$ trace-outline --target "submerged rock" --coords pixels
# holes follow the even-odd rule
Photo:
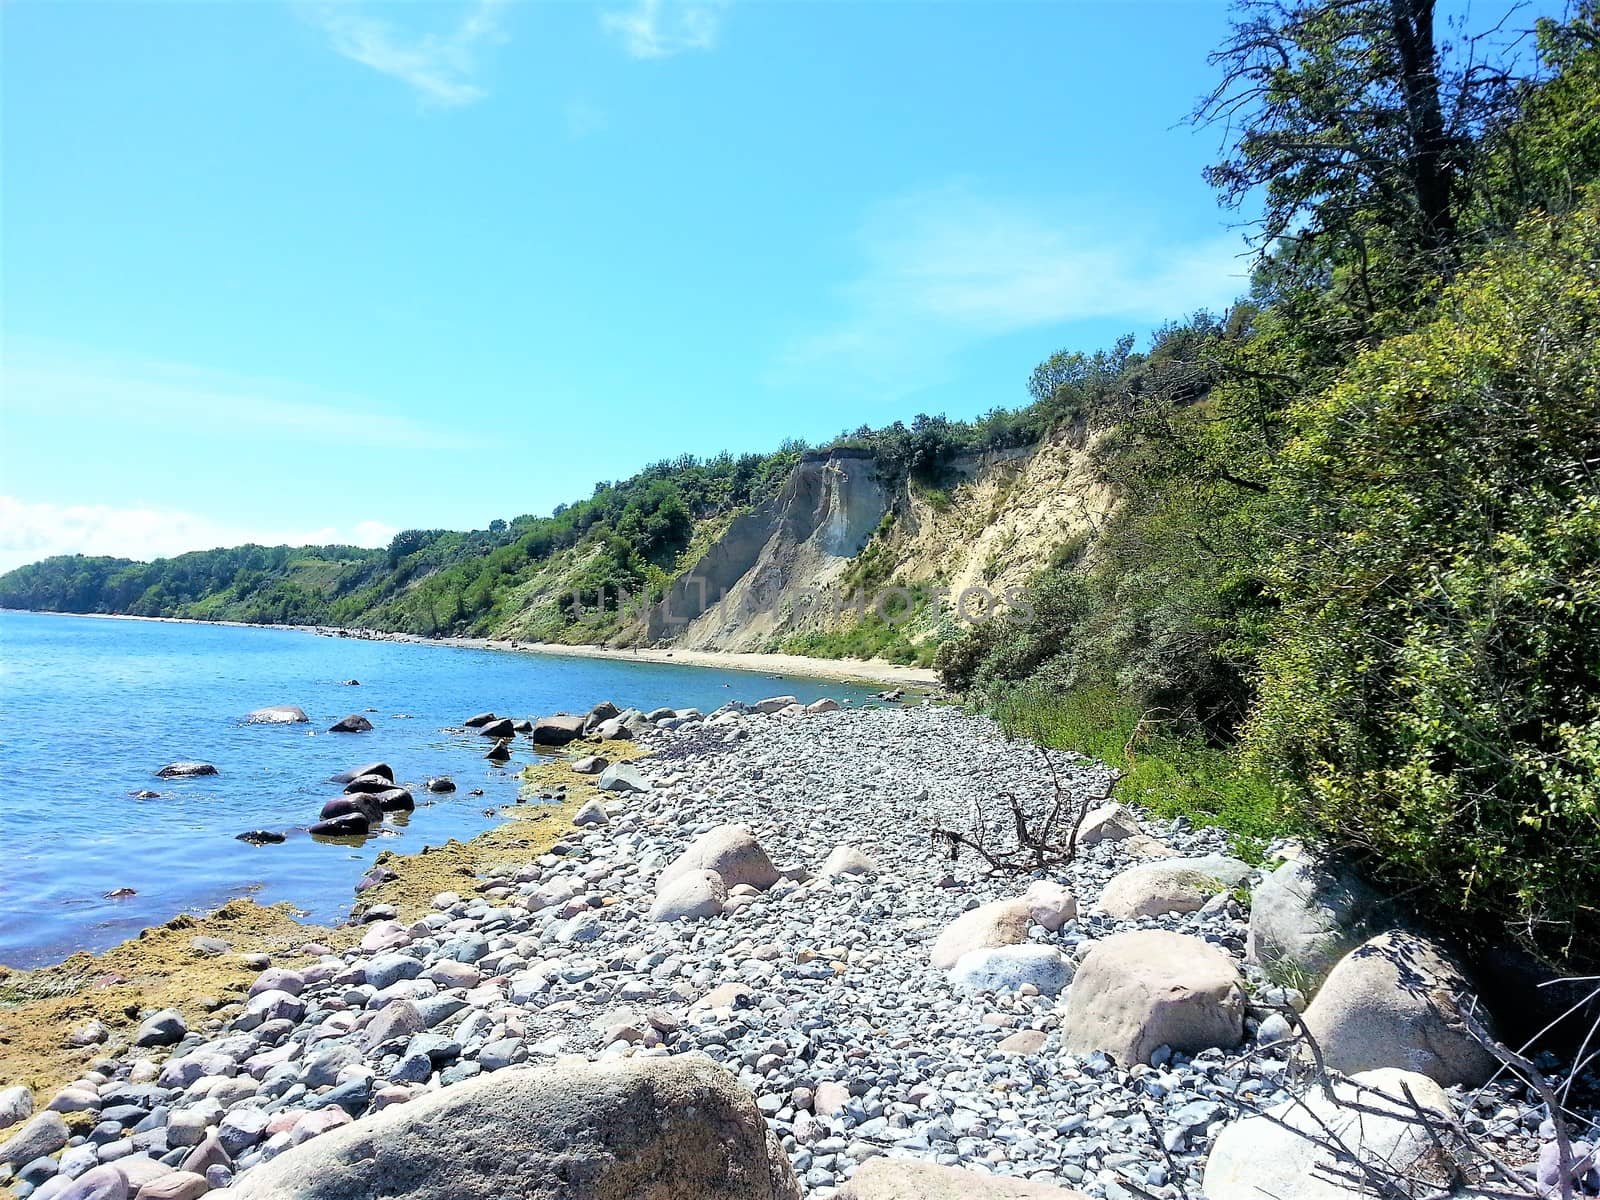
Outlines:
[[[213,764],[202,762],[181,761],[168,764],[154,773],[160,778],[185,778],[218,775],[218,770]]]
[[[371,824],[365,816],[359,813],[348,813],[316,822],[309,827],[309,832],[314,835],[321,836],[341,837],[362,836],[370,832]]]
[[[328,781],[340,785],[347,784],[355,779],[367,776],[381,776],[393,782],[394,778],[394,773],[390,765],[384,762],[373,762],[332,775]]]
[[[371,731],[373,727],[371,722],[366,717],[359,714],[352,714],[343,718],[329,728],[329,732],[335,732],[350,733]]]
[[[286,840],[285,835],[274,831],[264,830],[251,830],[236,835],[236,839],[255,845],[281,844]]]
[[[424,786],[428,792],[437,794],[452,793],[456,790],[456,784],[448,777],[430,777],[425,782]]]
[[[564,745],[582,735],[585,729],[586,717],[559,714],[541,718],[535,722],[532,731],[532,740],[537,745]]]
[[[250,712],[245,719],[248,724],[286,724],[309,723],[309,718],[301,707],[291,705],[267,706]]]

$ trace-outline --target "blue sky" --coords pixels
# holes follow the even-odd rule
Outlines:
[[[1219,138],[1181,123],[1210,76],[1203,59],[1225,30],[1226,7],[1211,3],[561,3],[19,3],[4,8],[4,207],[0,214],[4,405],[0,428],[0,569],[56,551],[151,555],[245,540],[385,540],[397,527],[476,527],[571,500],[658,457],[760,449],[932,411],[962,416],[1021,402],[1031,366],[1059,347],[1090,348],[1236,294],[1243,286],[1242,238],[1199,177]]]

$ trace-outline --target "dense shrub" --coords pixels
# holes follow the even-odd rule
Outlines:
[[[1268,573],[1284,613],[1262,662],[1260,696],[1249,727],[1250,756],[1329,838],[1368,852],[1373,869],[1443,913],[1469,912],[1561,956],[1600,930],[1592,899],[1600,892],[1600,285],[1600,202],[1562,223],[1533,221],[1520,244],[1491,254],[1449,290],[1439,318],[1360,357],[1343,381],[1301,406],[1294,416],[1303,433],[1285,450],[1276,514],[1285,537]]]

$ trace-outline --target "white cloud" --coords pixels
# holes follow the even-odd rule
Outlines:
[[[360,397],[328,394],[291,381],[243,377],[177,363],[104,359],[73,348],[7,342],[1,379],[8,409],[44,411],[58,417],[74,414],[106,422],[134,420],[143,425],[158,423],[189,432],[210,431],[284,441],[300,441],[309,435],[350,445],[400,449],[471,449],[486,444],[480,435],[438,428],[404,416],[383,413]]]
[[[626,53],[637,59],[661,59],[692,51],[710,51],[717,45],[725,8],[725,3],[661,0],[638,0],[631,9],[604,11],[600,17],[602,28],[619,39]]]
[[[331,526],[307,529],[236,526],[189,512],[148,508],[119,508],[103,505],[60,505],[28,502],[0,494],[0,572],[54,555],[79,553],[133,558],[143,561],[190,551],[255,543],[265,545],[348,544],[371,547],[386,546],[398,530],[377,520],[362,521],[347,529]]]
[[[475,81],[481,48],[506,40],[499,20],[508,0],[474,0],[453,27],[443,32],[418,32],[373,14],[377,7],[362,0],[337,0],[310,8],[311,19],[325,31],[335,52],[411,86],[427,103],[454,108],[474,103],[487,95]],[[404,13],[427,12],[432,6],[410,5],[398,7]]]
[[[774,378],[779,382],[840,378],[874,390],[908,391],[937,375],[948,357],[984,339],[1089,318],[1118,318],[1141,324],[1176,318],[1203,306],[1219,310],[1246,289],[1248,270],[1240,238],[1223,235],[1180,244],[1132,224],[1124,211],[1102,211],[1074,223],[1055,214],[1070,208],[984,196],[963,184],[898,197],[872,212],[857,234],[863,260],[860,272],[839,290],[842,314],[835,323],[798,338],[783,350]]]

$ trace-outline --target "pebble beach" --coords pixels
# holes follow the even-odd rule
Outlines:
[[[1112,778],[1105,765],[1009,740],[991,720],[930,703],[862,709],[784,703],[637,716],[632,737],[644,755],[595,775],[575,742],[565,763],[541,768],[553,815],[540,853],[499,862],[409,911],[374,892],[336,946],[310,939],[268,955],[223,945],[217,953],[247,958],[252,981],[200,1020],[171,1009],[144,1013],[126,1038],[92,1022],[75,1029],[82,1069],[52,1096],[17,1087],[0,1092],[0,1179],[20,1198],[99,1197],[81,1181],[122,1177],[125,1196],[155,1198],[244,1186],[263,1164],[363,1118],[514,1067],[690,1056],[720,1065],[747,1090],[804,1197],[844,1197],[867,1162],[903,1159],[1115,1199],[1199,1195],[1220,1132],[1306,1088],[1280,1041],[1306,998],[1249,962],[1250,897],[1274,863],[1242,863],[1225,833],[1102,803]],[[1072,995],[1096,946],[1125,934],[1179,935],[1229,963],[1241,982],[1236,1044],[1187,1052],[1163,1044],[1134,1057],[1071,1045]],[[995,873],[971,850],[953,858],[934,829],[962,829],[1004,846],[1011,818],[1003,792],[1029,807],[1052,802],[1058,789],[1069,805],[1094,808],[1073,862],[1039,871]],[[1537,1096],[1500,1072],[1486,1086],[1444,1088],[1452,1116],[1511,1163],[1534,1164],[1542,1149]],[[1173,859],[1218,882],[1199,903],[1151,904]],[[983,914],[1019,901],[1030,915],[1007,946],[982,938]],[[720,874],[695,866],[721,844]]]

